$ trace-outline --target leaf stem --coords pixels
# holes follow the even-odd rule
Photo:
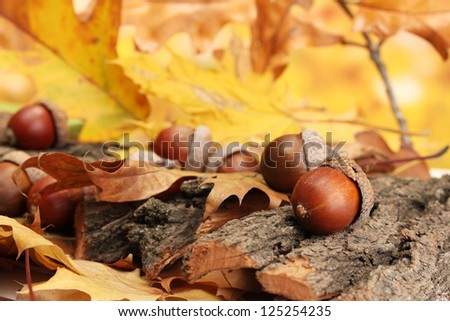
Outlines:
[[[389,79],[385,65],[381,59],[380,54],[380,46],[375,44],[370,37],[368,32],[361,32],[361,33],[365,40],[367,45],[367,49],[369,50],[370,56],[382,78],[391,107],[394,115],[398,122],[401,134],[401,139],[402,145],[412,146],[412,142],[410,137],[407,133],[409,132],[407,124],[405,119],[400,109],[393,91],[392,85]],[[347,5],[344,0],[338,0],[339,4],[349,17],[354,18],[354,16]]]
[[[438,151],[432,154],[424,156],[415,156],[396,159],[379,160],[374,162],[372,165],[381,165],[397,163],[415,161],[421,161],[438,158],[442,156],[449,150],[449,146],[445,146],[445,147]]]
[[[30,260],[29,249],[26,249],[25,252],[25,266],[26,278],[29,291],[30,300],[33,301],[35,301],[35,297],[32,286],[31,269],[30,264]]]

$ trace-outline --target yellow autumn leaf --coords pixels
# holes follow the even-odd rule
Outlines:
[[[160,129],[174,123],[196,126],[203,123],[211,128],[214,140],[220,143],[253,141],[262,142],[266,134],[270,133],[272,139],[283,134],[297,132],[306,127],[313,128],[324,135],[331,132],[333,141],[351,141],[356,132],[369,128],[379,127],[397,129],[397,122],[390,108],[384,86],[365,48],[349,45],[289,50],[287,68],[275,82],[268,74],[256,75],[252,73],[248,49],[252,37],[249,25],[229,24],[221,29],[212,42],[212,50],[221,48],[220,62],[212,52],[196,54],[195,45],[186,33],[180,33],[171,37],[155,52],[148,54],[136,52],[129,32],[118,43],[119,61],[128,75],[154,99],[159,111],[140,124],[147,134],[146,140],[152,140]],[[386,64],[399,104],[413,132],[427,131],[431,134],[426,137],[412,137],[419,154],[431,154],[448,144],[447,126],[450,109],[448,105],[448,84],[450,64],[442,62],[431,47],[416,37],[402,32],[383,43],[382,58]],[[362,36],[352,28],[352,21],[334,0],[315,0],[305,17],[327,32],[337,32],[352,42],[363,42]],[[381,132],[394,151],[399,148],[399,135],[394,133]],[[444,157],[430,161],[431,166],[450,167],[450,157],[448,153]]]
[[[28,38],[28,44],[26,49],[20,49],[9,44],[5,48],[0,44],[0,75],[2,81],[11,82],[13,77],[28,77],[31,81],[36,90],[35,94],[21,103],[14,103],[0,98],[0,111],[14,112],[25,104],[42,97],[49,99],[56,103],[67,112],[70,118],[84,119],[85,123],[79,139],[85,142],[104,141],[122,136],[123,132],[132,130],[134,126],[127,122],[128,119],[134,119],[132,115],[125,110],[105,92],[101,90],[64,62],[48,49],[38,43],[34,42],[5,20],[0,18],[0,38],[5,30],[1,26],[9,25],[11,29],[6,29],[10,34],[15,32],[16,38]],[[8,96],[12,91],[8,90]],[[21,90],[16,86],[16,90]]]
[[[72,261],[78,272],[78,274],[64,268],[59,268],[54,276],[47,281],[33,285],[33,291],[37,300],[90,300],[94,301],[107,300],[133,300],[137,301],[156,300],[162,295],[163,291],[150,286],[146,280],[140,274],[140,270],[128,271],[123,271],[117,270],[100,263],[83,260],[74,260]],[[17,295],[17,300],[25,300],[29,299],[29,291],[27,285]]]
[[[186,283],[185,285],[174,288],[173,293],[163,296],[161,300],[170,301],[224,301],[221,297],[216,295],[217,289],[218,288],[205,286],[204,285],[194,284],[194,285]]]
[[[37,263],[49,269],[54,270],[61,267],[64,267],[74,272],[77,272],[77,268],[61,248],[51,242],[40,235],[11,218],[0,215],[0,255],[12,255],[16,254],[18,258],[22,254],[24,250],[29,249],[31,258]]]
[[[89,19],[83,19],[75,14],[72,2],[62,1],[36,1],[22,0],[20,1],[1,1],[0,6],[0,17],[6,18],[23,31],[41,42],[65,61],[69,66],[65,65],[33,41],[28,41],[26,47],[14,47],[15,42],[8,42],[6,47],[0,43],[0,48],[8,50],[0,52],[7,60],[3,60],[0,68],[14,68],[34,78],[39,90],[38,95],[55,101],[72,116],[84,118],[88,121],[87,127],[80,138],[85,141],[95,141],[116,138],[125,130],[132,128],[127,119],[144,119],[150,111],[146,97],[140,93],[138,88],[124,75],[120,67],[111,62],[116,56],[115,46],[120,20],[120,2],[107,0],[96,1],[96,7]],[[19,35],[6,38],[12,40],[23,38]],[[101,88],[103,93],[98,93],[99,89],[92,82]]]

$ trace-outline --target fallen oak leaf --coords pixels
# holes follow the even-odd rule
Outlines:
[[[95,301],[104,300],[157,300],[163,294],[162,290],[149,286],[145,278],[141,277],[139,270],[129,271],[123,271],[117,270],[100,263],[83,260],[73,260],[73,263],[79,273],[75,273],[65,268],[58,268],[55,275],[47,281],[33,285],[33,291],[37,300],[91,300]],[[27,300],[29,297],[28,287],[26,285],[17,295],[17,300]]]
[[[202,184],[214,184],[214,186],[207,198],[204,216],[205,217],[215,212],[225,200],[231,196],[237,196],[240,206],[244,198],[252,189],[256,189],[265,193],[269,199],[268,208],[275,208],[280,206],[284,202],[289,202],[289,197],[285,194],[277,192],[269,188],[265,183],[261,175],[256,173],[251,172],[245,173],[220,174],[214,176],[206,179]]]
[[[387,173],[393,175],[401,177],[416,177],[424,179],[431,179],[431,174],[425,160],[439,157],[446,153],[449,147],[447,146],[432,155],[421,156],[410,146],[402,144],[399,151],[395,152],[390,148],[382,137],[375,131],[366,131],[355,134],[356,142],[348,146],[344,146],[344,150],[350,158],[355,160],[367,174]]]
[[[216,230],[227,222],[233,219],[239,219],[251,213],[262,210],[267,209],[270,203],[269,197],[261,190],[254,188],[245,194],[242,200],[239,200],[237,196],[232,195],[227,197],[220,205],[219,208],[212,213],[205,213],[202,221],[196,232],[197,237],[208,234]]]
[[[130,161],[128,165],[120,166],[115,172],[107,172],[101,167],[93,167],[87,172],[90,180],[102,190],[98,195],[99,200],[111,202],[125,202],[130,201],[143,200],[162,193],[174,190],[185,180],[206,176],[206,174],[177,170],[179,169],[168,169],[154,166],[148,163],[141,163],[138,161]]]
[[[216,295],[216,288],[214,287],[207,286],[200,284],[193,284],[185,283],[184,285],[176,287],[171,294],[165,294],[161,297],[161,301],[223,301],[223,299]]]
[[[27,248],[30,252],[30,256],[35,263],[43,266],[51,270],[56,270],[57,268],[64,267],[70,270],[74,273],[77,273],[77,268],[72,263],[72,262],[60,247],[54,244],[42,236],[14,220],[5,216],[0,216],[0,255],[8,255],[17,254],[17,259]]]
[[[68,154],[57,152],[59,153],[43,153],[37,156],[31,157],[25,161],[22,165],[13,175],[14,180],[18,185],[18,179],[16,179],[22,175],[21,171],[34,167],[40,169],[57,180],[58,181],[48,187],[50,188],[45,190],[52,192],[63,189],[82,187],[92,185],[92,183],[86,171],[86,164],[78,158]],[[99,166],[102,162],[91,163],[90,166]],[[121,163],[117,161],[111,163],[117,166]]]
[[[175,170],[177,169],[169,170],[165,168],[154,166],[148,163],[144,162],[124,160],[112,161],[98,161],[90,163],[86,163],[82,160],[69,154],[59,153],[44,153],[37,156],[29,158],[13,175],[20,177],[22,171],[31,167],[36,167],[58,180],[44,189],[43,194],[50,193],[63,189],[82,187],[94,185],[101,190],[97,196],[98,200],[113,202],[124,202],[134,200],[142,200],[170,190],[176,185],[187,179],[206,175],[206,174]]]
[[[235,270],[217,270],[209,273],[194,282],[193,284],[199,283],[216,287],[218,290],[226,288],[239,290],[243,290],[245,292],[257,292],[261,291],[261,285],[256,280],[255,271],[247,269],[239,269]],[[180,263],[179,261],[170,267],[162,271],[160,275],[161,279],[158,283],[168,293],[173,293],[173,289],[180,285],[179,283],[187,282],[186,278],[182,269],[181,261]]]
[[[212,183],[214,186],[206,201],[205,216],[215,212],[224,201],[231,196],[237,196],[240,205],[244,197],[253,189],[259,190],[266,194],[269,199],[268,208],[278,207],[284,201],[289,202],[288,197],[284,194],[273,191],[265,184],[261,175],[253,173],[219,174],[202,173],[157,167],[146,162],[128,160],[116,161],[99,161],[91,163],[85,163],[80,159],[73,156],[61,153],[46,153],[30,158],[22,165],[21,170],[31,167],[37,167],[57,179],[56,183],[48,186],[43,193],[53,192],[61,189],[94,185],[98,187],[100,191],[97,196],[98,200],[110,202],[123,202],[143,200],[153,196],[177,190],[183,181],[201,177],[207,178],[203,184]]]
[[[212,301],[220,301],[224,299],[217,295],[217,286],[200,282],[188,283],[186,279],[178,268],[174,269],[170,269],[162,273],[167,275],[158,282],[157,282],[165,291],[164,295],[159,299],[163,301]],[[175,275],[170,275],[171,273],[175,273]]]

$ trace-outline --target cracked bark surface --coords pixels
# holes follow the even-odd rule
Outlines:
[[[242,219],[230,221],[218,230],[197,240],[191,247],[184,259],[185,272],[190,279],[194,280],[211,271],[218,269],[252,268],[257,270],[256,277],[266,291],[294,300],[313,300],[334,298],[340,300],[450,300],[450,210],[449,206],[450,188],[450,177],[428,181],[397,179],[386,175],[372,180],[376,197],[376,204],[367,223],[350,231],[346,231],[326,236],[307,236],[295,224],[289,207],[254,213]]]
[[[291,300],[450,300],[450,176],[428,181],[380,176],[371,180],[375,191],[375,205],[366,224],[327,236],[308,235],[301,231],[294,217],[290,206],[258,212],[236,219],[232,219],[216,230],[205,234],[202,219],[205,200],[210,188],[206,186],[199,188],[201,182],[196,180],[184,182],[179,193],[160,198],[152,198],[141,204],[128,204],[131,208],[119,210],[118,204],[106,203],[90,204],[79,218],[79,227],[80,253],[86,258],[109,263],[132,252],[137,263],[141,265],[148,278],[153,280],[167,266],[181,258],[184,271],[189,280],[194,281],[211,272],[216,271],[250,269],[265,291]],[[122,215],[114,216],[114,207]],[[96,206],[105,208],[95,210]]]
[[[155,279],[163,268],[181,257],[185,248],[194,241],[196,230],[200,224],[204,209],[205,199],[211,186],[200,186],[201,180],[193,180],[182,183],[181,192],[175,197],[171,195],[159,198],[150,198],[146,201],[123,203],[95,202],[86,202],[77,210],[75,227],[77,239],[76,257],[106,263],[112,263],[131,254],[137,265],[142,267],[148,279]]]

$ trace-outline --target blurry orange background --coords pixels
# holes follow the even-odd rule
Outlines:
[[[233,73],[236,63],[222,62],[219,67],[210,61],[214,58],[211,52],[199,54],[195,52],[188,36],[182,32],[174,35],[158,50],[145,54],[146,61],[129,40],[134,31],[133,26],[123,25],[121,31],[118,46],[119,59],[118,63],[153,101],[152,111],[148,121],[149,130],[135,136],[144,139],[153,139],[156,131],[167,120],[194,125],[203,123],[211,127],[214,136],[220,143],[228,140],[261,139],[264,131],[271,132],[273,136],[296,130],[297,126],[315,128],[323,133],[332,131],[334,140],[352,141],[354,133],[367,128],[340,122],[317,122],[313,120],[350,120],[357,117],[375,126],[398,129],[398,124],[390,108],[384,85],[366,49],[347,45],[338,45],[290,50],[288,67],[273,85],[267,85],[267,76],[250,75],[243,84]],[[23,36],[7,22],[0,21],[2,28],[0,32],[0,110],[14,110],[20,107],[20,103],[14,102],[4,94],[5,87],[11,87],[11,73],[21,75],[33,84],[28,100],[45,97],[59,102],[71,117],[83,117],[92,120],[92,124],[87,126],[81,136],[82,141],[118,139],[119,133],[127,128],[132,129],[137,122],[129,119],[129,115],[121,111],[93,86],[62,63],[52,58],[40,48],[22,44],[19,38]],[[427,134],[413,137],[414,147],[422,155],[432,154],[450,143],[450,61],[444,61],[426,40],[401,31],[382,45],[381,56],[386,65],[399,105],[407,121],[410,131]],[[177,77],[191,77],[195,87],[209,86],[224,97],[231,91],[239,98],[244,98],[242,110],[233,107],[218,111],[202,107],[200,101],[193,101],[191,96],[182,96]],[[352,27],[343,13],[338,10],[334,0],[316,0],[311,10],[311,16],[316,17],[321,27],[332,32],[346,33]],[[216,35],[216,42],[230,42],[230,34],[237,34],[245,43],[249,36],[248,27],[237,24],[228,24]],[[142,68],[141,73],[157,71],[157,63],[165,65],[170,60],[179,67],[161,71],[161,81],[152,82],[136,73],[136,68]],[[269,101],[292,102],[292,106],[283,110],[283,116],[266,114],[261,106]],[[429,161],[430,167],[450,169],[450,152],[442,157]],[[400,140],[398,134],[381,131],[393,150],[398,150]],[[296,118],[305,120],[291,123],[286,118],[291,111]],[[325,112],[309,111],[324,108]],[[217,70],[224,70],[223,75],[218,75]],[[141,122],[137,128],[146,127]]]

